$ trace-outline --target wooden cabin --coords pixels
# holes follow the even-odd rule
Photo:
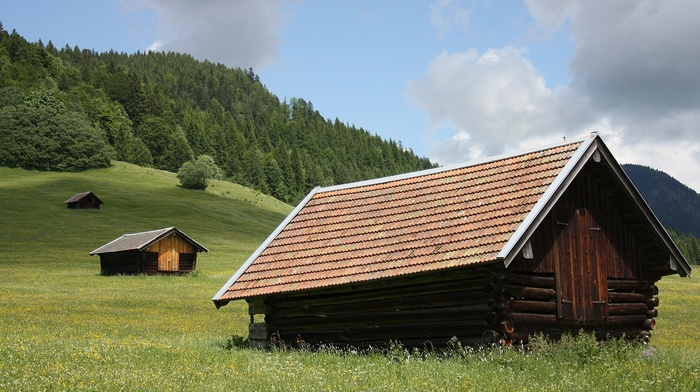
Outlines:
[[[101,275],[130,274],[180,274],[192,272],[196,269],[197,252],[209,252],[206,248],[176,228],[171,227],[162,229],[138,233],[126,234],[90,252],[90,255],[100,255]]]
[[[218,308],[234,300],[247,300],[250,317],[249,340],[251,346],[265,346],[272,341],[362,347],[400,340],[407,347],[444,346],[453,336],[465,344],[528,342],[529,336],[539,331],[557,340],[564,333],[590,332],[601,339],[624,336],[630,339],[648,339],[655,324],[659,302],[657,281],[666,275],[690,276],[690,266],[600,138],[596,135],[515,155],[345,185],[314,189],[239,269],[212,299]]]
[[[100,205],[104,203],[92,192],[84,192],[76,194],[64,202],[67,206],[68,209],[100,209]]]

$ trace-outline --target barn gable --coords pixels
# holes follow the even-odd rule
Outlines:
[[[69,209],[99,209],[101,204],[105,204],[92,192],[84,192],[76,194],[64,202]]]
[[[251,317],[250,341],[266,342],[274,335],[284,340],[357,344],[393,339],[417,343],[458,337],[463,340],[526,339],[528,333],[540,330],[556,331],[586,329],[616,334],[641,331],[654,315],[654,282],[666,274],[690,275],[690,267],[598,136],[505,157],[464,165],[437,169],[345,185],[314,189],[243,265],[212,299],[218,307],[238,298],[248,300]],[[256,322],[254,314],[265,314],[265,323]]]
[[[126,234],[90,252],[90,255],[100,255],[102,274],[108,275],[113,274],[132,274],[145,273],[149,274],[162,273],[181,273],[194,271],[196,267],[196,252],[209,252],[206,248],[176,228],[171,227],[162,229],[136,233]]]

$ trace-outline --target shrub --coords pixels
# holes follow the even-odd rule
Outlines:
[[[216,164],[211,156],[205,155],[200,155],[193,161],[188,161],[183,164],[177,173],[177,177],[184,188],[193,189],[199,189],[204,190],[208,185],[208,179],[220,179],[222,175],[221,169]]]

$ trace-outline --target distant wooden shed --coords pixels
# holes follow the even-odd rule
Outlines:
[[[690,276],[690,266],[600,138],[595,135],[521,153],[477,162],[338,186],[314,189],[237,271],[212,299],[217,307],[239,299],[247,300],[250,317],[249,342],[254,346],[264,346],[277,339],[293,345],[299,342],[357,346],[375,345],[394,340],[413,347],[444,345],[454,337],[464,344],[503,342],[527,342],[530,335],[539,331],[555,339],[568,332],[588,331],[601,339],[624,336],[635,339],[648,339],[654,326],[659,301],[656,283],[664,275]]]
[[[75,195],[65,201],[68,209],[100,209],[100,205],[104,203],[92,192],[82,192]]]
[[[90,255],[100,255],[101,274],[105,275],[124,274],[179,274],[193,272],[196,268],[197,252],[208,252],[208,249],[174,227],[138,233],[126,234],[90,252]]]

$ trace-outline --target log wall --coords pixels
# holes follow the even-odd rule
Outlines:
[[[142,272],[149,275],[160,274],[182,274],[194,271],[196,268],[196,253],[179,253],[179,260],[178,269],[173,271],[163,270],[159,269],[159,262],[160,258],[158,252],[142,252],[143,264]]]
[[[603,320],[568,320],[561,317],[558,312],[555,277],[551,274],[540,274],[507,272],[502,280],[509,282],[502,290],[511,294],[511,298],[500,305],[503,309],[497,323],[508,327],[503,336],[505,340],[514,343],[527,343],[532,334],[543,333],[553,339],[559,339],[564,333],[575,334],[582,330],[589,333],[594,333],[598,339],[619,338],[623,336],[629,339],[648,339],[655,326],[655,318],[658,314],[658,289],[653,282],[648,281],[621,279],[608,279],[607,284],[608,310]]]
[[[70,209],[100,209],[100,203],[96,201],[88,201],[80,200],[82,201],[70,202],[72,203],[67,203],[67,208]]]
[[[132,274],[137,274],[142,272],[141,267],[141,257],[138,251],[127,251],[123,252],[100,254],[101,275]]]
[[[339,346],[363,347],[384,345],[390,341],[399,341],[407,347],[438,347],[447,345],[451,338],[456,337],[464,344],[486,343],[485,337],[490,340],[490,335],[484,332],[497,329],[492,289],[493,276],[498,275],[495,271],[502,270],[502,265],[492,265],[444,272],[378,282],[371,282],[332,289],[267,298],[263,301],[259,300],[249,301],[249,311],[251,318],[249,337],[252,346],[259,346],[269,340],[295,346],[303,343],[314,345],[329,343]],[[264,321],[255,318],[261,313],[265,314]]]
[[[513,333],[507,335],[510,341],[527,341],[529,333],[542,332],[556,339],[566,332],[575,334],[580,330],[594,332],[598,338],[626,336],[632,338],[648,338],[655,324],[657,297],[658,291],[654,285],[661,275],[652,268],[651,260],[658,256],[649,250],[649,240],[638,218],[633,216],[627,207],[628,203],[615,189],[619,189],[604,174],[605,168],[591,162],[568,188],[531,238],[532,258],[515,260],[509,267],[504,279],[509,282],[507,287],[513,298],[503,305],[505,309],[501,322],[513,323]]]
[[[184,274],[195,270],[196,266],[196,253],[183,253],[179,254],[179,263],[178,270],[172,271],[164,271],[159,269],[159,254],[156,252],[139,252],[135,250],[114,253],[100,254],[101,275],[134,274]]]

